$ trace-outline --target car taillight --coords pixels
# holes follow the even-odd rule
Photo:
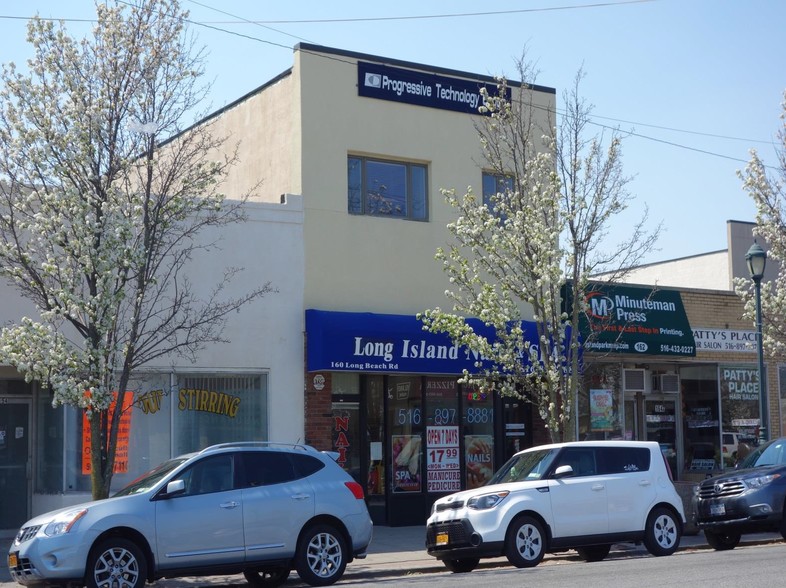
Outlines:
[[[358,483],[354,481],[348,481],[344,483],[356,499],[363,500],[364,498],[364,492],[362,486]]]

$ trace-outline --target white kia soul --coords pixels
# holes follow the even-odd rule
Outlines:
[[[599,561],[607,556],[613,543],[642,541],[650,553],[657,556],[672,555],[678,548],[685,519],[683,504],[673,485],[671,474],[658,443],[630,441],[587,441],[540,446],[517,453],[483,487],[446,496],[436,501],[427,523],[427,551],[453,572],[469,572],[478,565],[480,558],[506,556],[512,565],[519,567],[535,567],[548,552],[573,548],[587,561]]]

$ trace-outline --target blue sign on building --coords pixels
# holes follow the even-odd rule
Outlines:
[[[495,96],[499,94],[496,84],[431,74],[409,69],[396,68],[380,64],[358,61],[358,94],[362,96],[472,114],[479,114],[479,109],[483,104],[480,89],[485,87],[490,95]],[[510,91],[508,87],[506,99],[510,100]]]
[[[465,369],[471,372],[477,371],[475,364],[480,358],[470,350],[453,344],[450,338],[444,333],[436,334],[423,330],[423,323],[414,316],[365,313],[335,312],[308,309],[306,313],[307,371],[353,371],[395,373],[442,374],[461,375]],[[533,343],[538,341],[536,323],[524,321],[525,337]],[[493,329],[486,327],[480,320],[467,320],[477,332],[492,337]]]

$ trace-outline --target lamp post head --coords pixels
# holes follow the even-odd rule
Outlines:
[[[757,283],[761,281],[766,267],[767,254],[755,240],[753,244],[749,249],[745,257],[751,279]]]

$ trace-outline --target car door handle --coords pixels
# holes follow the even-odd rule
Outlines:
[[[639,483],[640,486],[647,486],[651,485],[651,481],[649,480],[641,480]]]
[[[239,506],[239,503],[235,501],[231,501],[229,502],[221,503],[219,506],[224,509],[233,509]]]
[[[307,494],[297,494],[290,497],[294,500],[296,500],[301,501],[309,498],[311,496]]]
[[[594,491],[600,491],[604,489],[606,487],[602,484],[595,484],[590,488]]]

